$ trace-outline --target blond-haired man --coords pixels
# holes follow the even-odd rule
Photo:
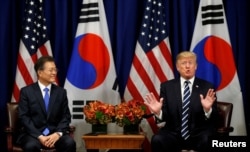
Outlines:
[[[179,151],[182,149],[191,149],[199,151],[207,151],[209,144],[209,137],[214,135],[215,131],[216,121],[217,116],[216,99],[216,95],[212,84],[195,76],[195,74],[197,67],[197,57],[195,53],[188,51],[183,51],[177,55],[176,62],[176,68],[180,75],[180,78],[173,79],[162,83],[160,87],[160,100],[159,102],[151,92],[145,98],[145,103],[155,115],[157,120],[166,122],[165,126],[160,128],[159,132],[152,137],[151,143],[152,151],[155,152],[164,152],[169,150],[174,151]]]

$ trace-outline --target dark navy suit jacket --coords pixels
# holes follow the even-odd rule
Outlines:
[[[214,131],[217,120],[217,114],[218,114],[216,105],[217,101],[214,102],[211,115],[209,119],[206,118],[200,99],[200,95],[201,93],[205,97],[208,90],[208,89],[213,88],[212,84],[204,80],[200,79],[196,77],[193,84],[190,102],[189,119],[189,125],[191,136],[194,136],[198,134],[202,131],[209,130]],[[164,130],[167,130],[178,136],[181,136],[181,124],[182,102],[182,97],[180,79],[174,79],[168,81],[161,84],[160,93],[160,97],[164,98],[162,110],[163,113],[162,118],[166,123],[165,127],[161,128]]]
[[[68,106],[68,101],[66,93],[66,90],[53,84],[52,84],[51,88],[49,105],[47,113],[46,111],[42,93],[37,82],[21,89],[20,93],[19,110],[19,116],[23,126],[24,130],[21,135],[19,139],[23,136],[28,134],[36,138],[41,135],[43,131],[46,127],[50,129],[50,133],[57,132],[61,132],[65,133],[68,131],[70,122],[71,122],[71,117],[70,112]]]

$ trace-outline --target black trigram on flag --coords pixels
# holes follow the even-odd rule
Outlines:
[[[95,22],[100,20],[99,15],[98,3],[89,3],[87,4],[82,4],[80,15],[79,19],[79,23]]]
[[[82,100],[73,100],[72,103],[72,119],[83,119],[85,118],[83,112],[83,108],[86,104],[90,104],[88,103],[94,101],[92,100],[84,100],[86,101]]]
[[[73,100],[72,103],[72,119],[84,119],[83,110],[83,106],[85,105],[84,102],[85,104],[84,100]]]
[[[224,17],[223,10],[223,5],[219,4],[221,5],[211,5],[203,6],[201,9],[201,11],[202,25],[213,24],[220,24],[224,23],[224,20],[223,15]]]

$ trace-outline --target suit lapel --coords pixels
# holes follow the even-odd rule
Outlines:
[[[54,85],[52,84],[50,93],[50,97],[48,110],[47,115],[49,116],[51,112],[52,110],[53,112],[53,108],[52,108],[56,100],[57,91],[56,90]]]
[[[42,93],[40,88],[37,82],[35,86],[34,84],[34,90],[33,88],[36,97],[38,101],[41,108],[44,112],[46,114],[45,104],[44,101]]]
[[[176,79],[178,80],[174,83],[178,83],[177,84],[173,86],[175,86],[174,90],[175,89],[176,94],[175,94],[177,101],[176,100],[178,108],[179,112],[178,112],[181,118],[182,114],[182,95],[181,88],[180,79]]]
[[[195,100],[195,97],[199,96],[200,92],[199,86],[200,86],[199,80],[196,78],[195,77],[194,82],[192,88],[191,99],[189,100],[193,101],[191,100]]]
[[[201,104],[200,101],[200,89],[201,85],[199,79],[197,78],[195,78],[194,81],[192,88],[192,91],[190,101],[190,109],[192,110],[188,111],[190,112],[190,117],[192,117],[192,115],[191,111],[193,111],[192,109],[193,109],[199,105]]]

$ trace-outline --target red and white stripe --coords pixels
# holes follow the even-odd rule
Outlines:
[[[174,78],[172,58],[168,37],[164,41],[160,42],[157,46],[150,51],[146,55],[138,42],[137,44],[135,54],[126,87],[124,95],[125,102],[131,99],[144,100],[144,96],[149,92],[153,92],[155,96],[159,99],[159,95],[160,85],[163,82]],[[150,142],[152,136],[158,129],[154,121],[153,117],[152,117],[141,123],[141,127],[144,132],[147,132],[146,137],[147,135],[147,141]]]
[[[16,76],[14,84],[12,97],[11,102],[18,102],[19,99],[20,89],[25,86],[35,82],[36,81],[37,81],[36,73],[34,69],[34,64],[40,56],[51,55],[52,57],[52,50],[51,52],[50,42],[48,41],[38,49],[36,53],[32,55],[31,56],[29,52],[26,48],[24,44],[21,39],[20,44],[18,56],[16,72]]]

